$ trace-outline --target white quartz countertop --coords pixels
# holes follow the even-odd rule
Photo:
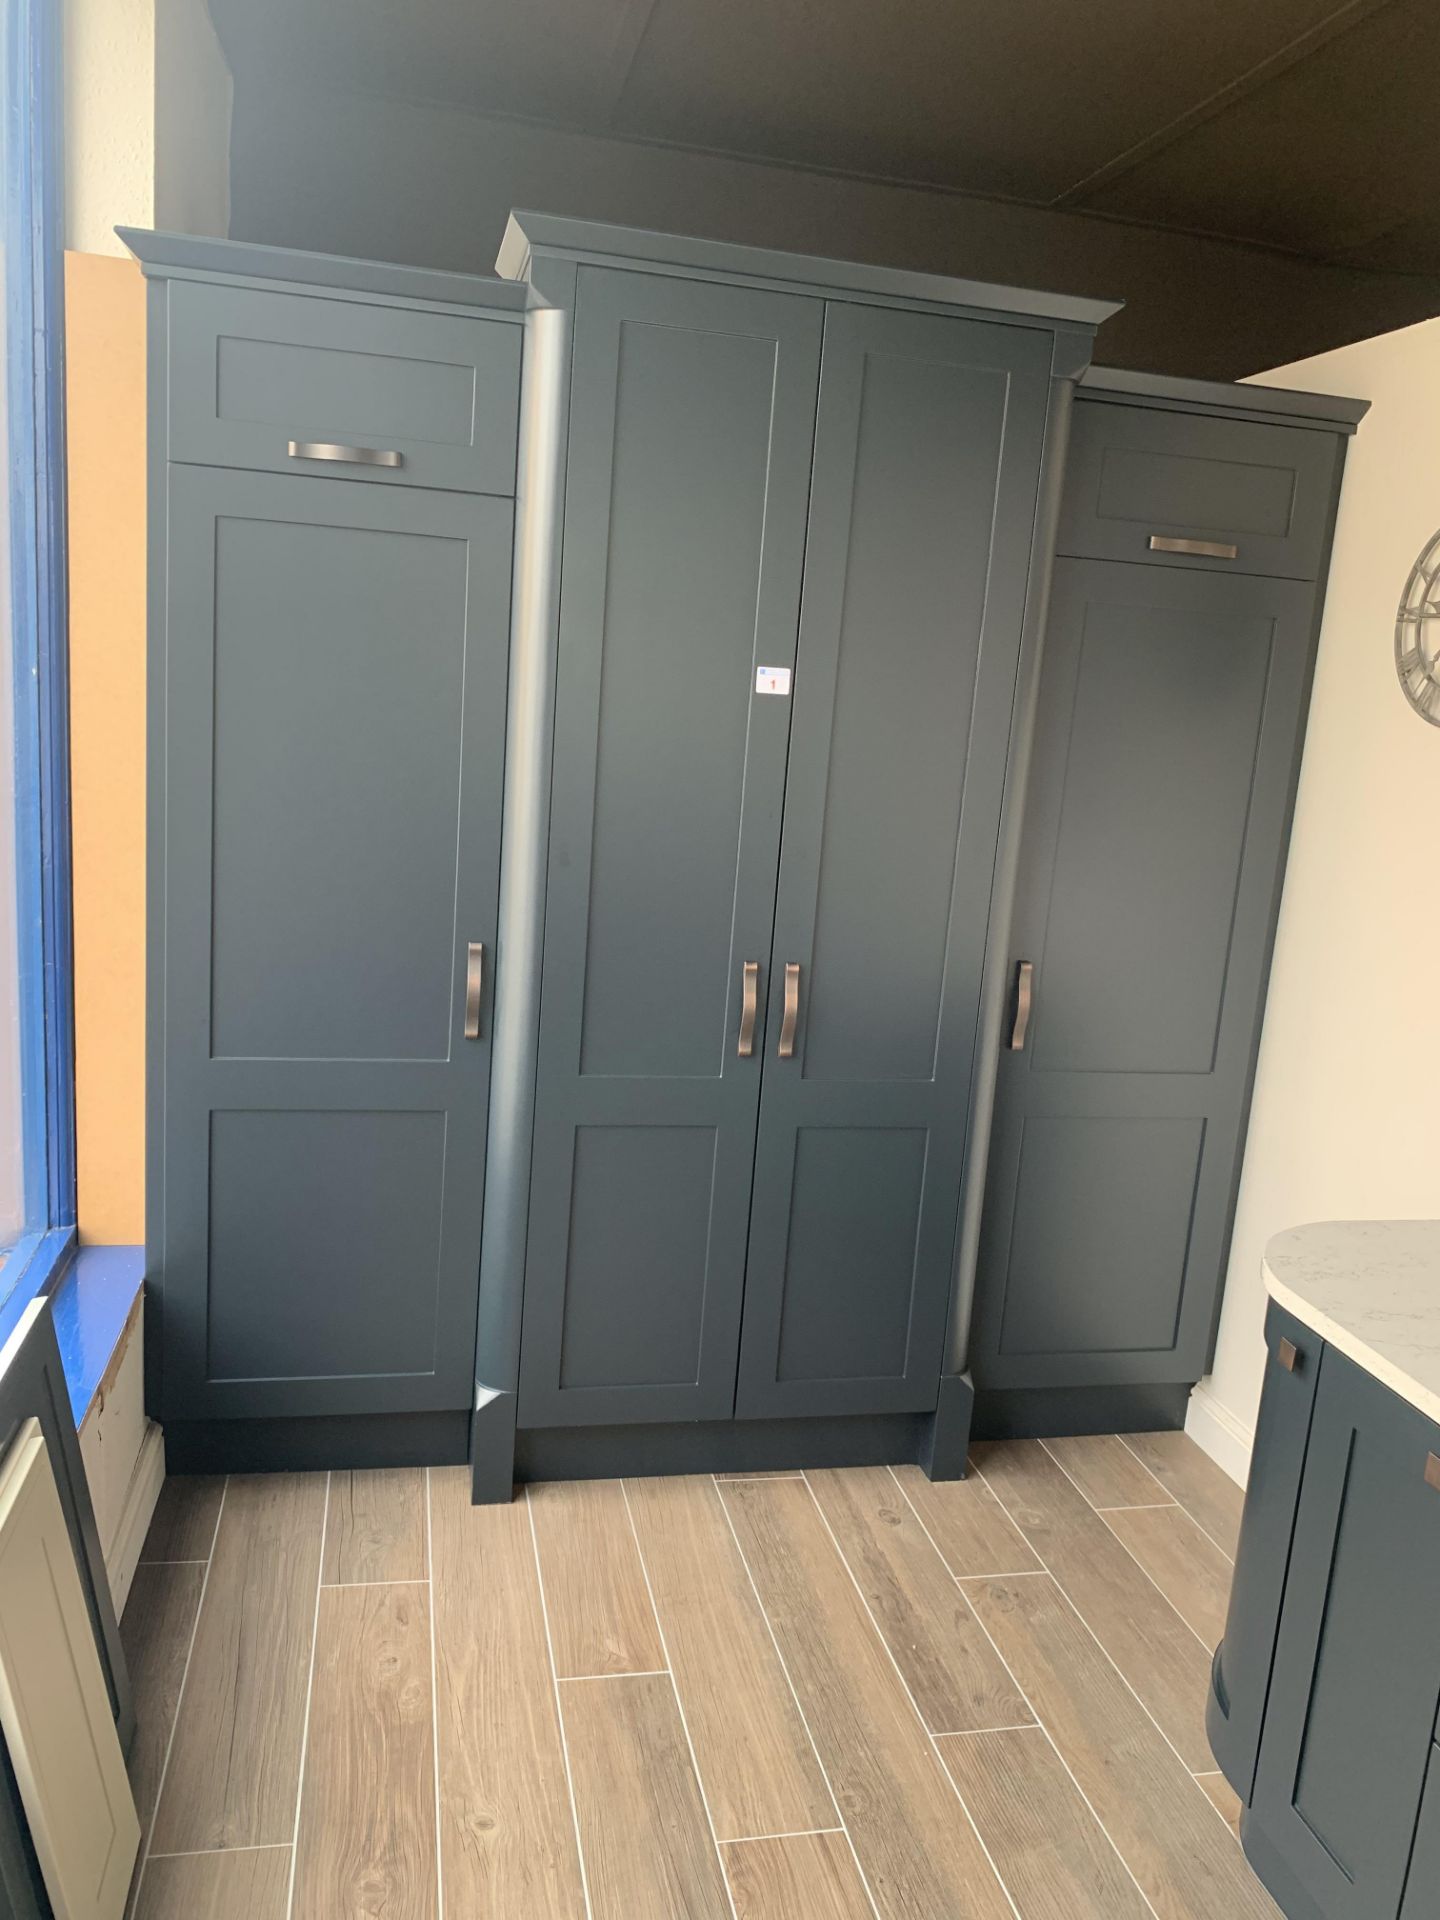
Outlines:
[[[1440,1423],[1440,1220],[1319,1222],[1282,1232],[1268,1243],[1262,1263],[1270,1296],[1326,1341],[1434,1420]]]

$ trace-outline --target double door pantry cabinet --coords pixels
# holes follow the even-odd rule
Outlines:
[[[160,1326],[150,1392],[175,1464],[474,1460],[477,1497],[506,1497],[514,1475],[920,1457],[938,1474],[961,1470],[976,1385],[997,1424],[1153,1405],[1203,1371],[1226,1240],[1343,444],[1361,408],[1295,396],[1084,374],[1106,305],[527,215],[511,220],[497,282],[130,233],[151,282],[152,527],[149,1273]]]

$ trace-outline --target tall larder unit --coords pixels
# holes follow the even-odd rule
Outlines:
[[[525,215],[512,218],[499,266],[531,291],[522,576],[513,668],[525,729],[511,738],[493,1137],[503,1160],[530,1142],[529,1180],[491,1178],[481,1283],[476,1485],[507,1494],[513,1429],[524,1472],[773,1456],[779,1419],[808,1459],[859,1444],[910,1445],[940,1396],[1002,813],[1023,637],[1042,597],[1064,423],[1105,305]]]

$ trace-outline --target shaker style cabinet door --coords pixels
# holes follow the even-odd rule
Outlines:
[[[1211,1697],[1207,1706],[1207,1734],[1218,1766],[1245,1805],[1250,1803],[1299,1494],[1323,1345],[1317,1335],[1271,1300],[1265,1322],[1267,1361],[1223,1640],[1213,1655]]]
[[[1252,1804],[1254,1824],[1287,1873],[1328,1920],[1394,1920],[1401,1907],[1440,1697],[1440,1488],[1427,1478],[1427,1462],[1440,1451],[1440,1429],[1331,1347],[1323,1354]],[[1416,1885],[1415,1913],[1435,1913]]]
[[[164,990],[163,1411],[172,1417],[462,1410],[470,1404],[488,1091],[490,963],[494,954],[513,519],[509,501],[258,473],[172,468],[165,623],[164,816],[155,828],[163,866]]]
[[[756,689],[760,668],[793,668],[823,311],[819,302],[749,289],[582,267],[575,313],[540,1036],[519,1405],[522,1426],[730,1417],[733,1399],[767,994],[772,1028],[778,999],[768,972],[791,701]]]
[[[1000,1056],[971,1363],[984,1389],[1194,1381],[1204,1372],[1225,1245],[1312,649],[1312,588],[1298,582],[1065,559],[1056,564],[1013,927],[1012,979],[1029,970],[1028,1026],[1016,996]]]
[[[837,304],[828,307],[778,895],[737,1409],[741,1416],[846,1414],[934,1408],[952,1275],[978,1003],[1049,387],[1051,334],[1019,327]]]

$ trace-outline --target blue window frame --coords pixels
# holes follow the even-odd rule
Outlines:
[[[0,746],[0,1025],[0,1340],[6,1335],[26,1303],[59,1275],[75,1243],[75,1196],[63,379],[63,298],[60,37],[59,0],[5,0],[0,56],[4,119],[0,121],[0,322],[3,326],[4,497],[0,502],[0,577],[6,626],[0,657],[8,670],[0,697],[6,735]]]

